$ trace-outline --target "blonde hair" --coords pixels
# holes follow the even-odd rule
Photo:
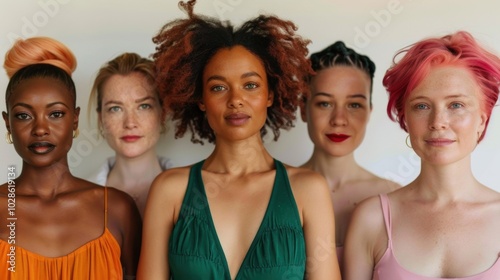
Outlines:
[[[99,70],[94,81],[89,98],[89,104],[87,113],[90,120],[90,118],[94,107],[97,112],[101,112],[103,95],[103,88],[106,82],[114,75],[127,75],[133,73],[139,73],[143,75],[151,86],[151,88],[158,97],[158,93],[155,82],[155,67],[152,60],[142,57],[139,54],[131,52],[127,52],[121,54],[104,64]],[[99,130],[103,129],[100,122],[97,123]]]

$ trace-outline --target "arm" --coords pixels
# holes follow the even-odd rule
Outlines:
[[[294,192],[299,202],[303,218],[303,227],[306,245],[307,264],[306,271],[306,278],[314,280],[317,279],[341,279],[336,252],[335,237],[335,229],[334,212],[330,194],[326,181],[321,175],[310,171],[300,171],[295,177],[293,184],[298,186]]]
[[[141,243],[142,224],[140,215],[136,205],[131,196],[108,186],[109,198],[108,207],[109,219],[108,223],[117,225],[122,236],[121,245],[121,255],[120,259],[123,267],[123,272],[125,279],[135,279],[136,271],[138,263]]]
[[[180,209],[187,185],[188,176],[188,172],[183,172],[178,169],[171,169],[159,175],[153,182],[150,189],[145,210],[142,246],[141,251],[138,270],[138,280],[170,279],[170,274],[168,260],[168,242]]]
[[[387,237],[380,206],[379,197],[375,196],[367,199],[357,206],[352,215],[346,236],[344,256],[344,275],[346,280],[371,280],[373,276],[373,270],[376,263],[381,257],[385,251],[386,246],[381,241],[385,238],[387,246]]]

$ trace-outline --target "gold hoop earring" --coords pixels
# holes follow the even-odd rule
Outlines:
[[[410,137],[408,134],[405,140],[405,142],[406,146],[410,148],[411,149],[412,149],[411,142],[412,141],[408,142],[409,139],[410,141]]]
[[[79,130],[77,127],[77,129],[73,131],[73,138],[77,138],[79,134]]]
[[[6,133],[6,142],[9,144],[13,144],[12,134],[8,131]]]

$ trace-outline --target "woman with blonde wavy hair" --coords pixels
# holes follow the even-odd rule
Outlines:
[[[168,158],[157,156],[156,145],[160,137],[160,133],[165,129],[165,117],[154,81],[155,77],[154,62],[135,53],[123,53],[103,65],[99,70],[96,76],[89,100],[89,115],[94,108],[97,113],[99,129],[109,145],[115,151],[115,156],[109,158],[88,180],[101,185],[112,186],[126,192],[133,197],[142,216],[151,183],[158,174],[173,166]]]

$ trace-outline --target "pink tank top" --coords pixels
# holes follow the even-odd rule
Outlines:
[[[476,275],[462,278],[437,278],[418,275],[407,270],[400,265],[396,259],[393,252],[391,233],[392,223],[388,197],[386,194],[379,194],[382,207],[384,220],[388,237],[388,247],[384,254],[378,263],[375,265],[372,280],[447,280],[451,279],[470,280],[500,280],[500,263],[499,258],[492,267],[485,271]]]

